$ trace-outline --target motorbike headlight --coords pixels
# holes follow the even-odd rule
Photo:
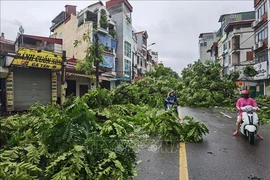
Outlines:
[[[253,107],[252,106],[248,106],[247,108],[246,106],[246,110],[249,112],[253,110]]]

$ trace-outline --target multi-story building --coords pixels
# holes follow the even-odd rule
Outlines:
[[[249,11],[247,12],[241,12],[237,13],[225,14],[221,15],[218,22],[222,23],[221,24],[221,26],[218,32],[218,36],[220,37],[217,44],[218,48],[218,60],[223,67],[224,68],[223,73],[223,75],[227,74],[227,70],[229,65],[229,57],[228,44],[229,46],[228,39],[228,33],[224,31],[228,24],[232,22],[245,21],[253,21],[255,18],[255,12],[253,11]]]
[[[247,64],[252,64],[253,58],[253,53],[252,48],[253,44],[253,40],[254,39],[250,38],[253,34],[254,33],[252,28],[251,27],[253,20],[249,20],[251,21],[237,21],[226,24],[228,25],[224,28],[224,32],[227,33],[227,37],[228,47],[227,49],[228,53],[228,64],[224,64],[227,71],[226,75],[227,74],[236,70],[235,67]]]
[[[131,73],[131,80],[134,80],[136,76],[137,78],[138,76],[138,66],[140,63],[139,64],[140,58],[140,57],[138,53],[137,42],[138,42],[137,40],[136,31],[133,27],[132,32],[132,37],[133,41],[132,48],[132,56],[131,71],[132,75]]]
[[[7,106],[11,104],[13,102],[9,101],[7,103],[8,98],[13,95],[5,93],[10,90],[8,86],[6,86],[11,84],[11,83],[6,81],[9,74],[9,67],[13,59],[12,54],[14,57],[15,53],[15,50],[14,41],[13,41],[6,39],[4,33],[1,33],[0,40],[0,109],[1,107],[0,112],[3,113],[7,111]]]
[[[205,33],[201,33],[199,36],[199,57],[200,61],[204,62],[207,61],[211,60],[211,56],[208,52],[208,51],[216,41],[216,33],[214,32],[209,32]]]
[[[147,53],[147,42],[148,36],[147,31],[140,31],[135,33],[137,37],[137,54],[139,58],[139,62],[137,68],[139,73],[138,74],[139,78],[141,76],[144,76],[148,69],[147,68],[148,64]]]
[[[152,51],[151,49],[150,53],[152,57],[153,63],[153,64],[157,65],[158,63],[158,52]]]
[[[15,42],[15,47],[16,55],[11,63],[10,70],[7,80],[8,87],[7,92],[8,101],[7,103],[8,111],[18,111],[27,110],[29,106],[30,106],[38,102],[45,105],[51,103],[55,104],[59,96],[60,99],[60,87],[57,86],[57,73],[61,71],[62,65],[62,39],[43,37],[24,34],[20,34],[17,38]]]
[[[255,21],[253,22],[252,26],[255,32],[254,38],[255,42],[253,49],[255,56],[255,63],[254,68],[257,70],[258,74],[253,79],[257,81],[257,85],[256,90],[257,95],[264,94],[270,94],[269,89],[266,93],[267,88],[265,87],[269,86],[269,55],[268,50],[269,52],[268,46],[269,38],[268,34],[269,32],[268,28],[269,20],[269,1],[265,0],[254,0],[255,17]]]
[[[67,52],[68,62],[73,62],[68,64],[76,65],[76,59],[84,59],[86,55],[85,51],[89,45],[89,43],[94,43],[95,39],[94,35],[94,31],[97,30],[97,35],[99,40],[99,44],[101,44],[104,46],[104,50],[103,54],[104,62],[100,64],[100,71],[101,86],[108,89],[113,89],[115,86],[114,76],[116,75],[115,70],[116,46],[117,46],[116,35],[116,28],[115,23],[110,17],[110,15],[101,1],[100,1],[87,7],[80,12],[76,13],[76,6],[66,5],[66,10],[62,12],[52,21],[53,23],[51,30],[54,34],[52,35],[63,39],[63,47]],[[87,88],[90,89],[94,88],[94,81],[89,80],[88,79],[88,83],[85,82],[87,78],[82,76],[80,81],[77,77],[77,80],[73,79],[68,81],[69,86],[77,86],[71,90],[68,89],[69,92],[77,95],[78,96],[84,93],[81,91],[87,92]],[[74,45],[75,39],[82,42],[75,48]],[[82,41],[84,35],[88,35],[87,36],[88,41]],[[61,15],[66,13],[66,16]],[[95,72],[97,70],[94,68]]]
[[[116,55],[117,58],[115,63],[117,79],[118,79],[117,84],[118,84],[124,81],[131,81],[132,77],[131,69],[132,59],[132,49],[133,51],[132,45],[134,41],[133,39],[132,28],[132,14],[133,8],[130,3],[126,0],[111,0],[106,2],[106,7],[112,18],[116,23],[117,29],[117,33],[116,35],[118,42],[117,48]]]
[[[213,62],[217,62],[218,60],[218,43],[217,42],[213,43],[213,44],[210,49],[209,48],[207,52],[210,53],[210,60]]]
[[[247,64],[248,65],[252,65],[254,62],[252,47],[254,43],[254,41],[252,37],[254,33],[252,27],[251,29],[251,25],[254,20],[246,20],[244,21],[237,21],[228,23],[226,27],[225,26],[224,31],[227,35],[228,49],[228,64],[224,64],[224,74],[229,74],[233,72],[239,72],[240,76],[239,79],[242,88],[245,87],[250,86],[254,86],[257,84],[255,83],[254,83],[252,78],[244,76],[243,71]]]

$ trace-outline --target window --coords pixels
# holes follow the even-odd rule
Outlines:
[[[236,21],[236,14],[231,14],[230,17],[230,21]]]
[[[204,42],[204,46],[207,46],[207,42]]]
[[[267,1],[266,1],[260,6],[259,7],[256,11],[256,20],[257,20],[266,13],[268,9],[267,5]]]
[[[268,25],[267,24],[263,27],[256,33],[255,38],[255,42],[258,43],[259,41],[263,41],[267,39],[268,39]]]
[[[130,59],[131,57],[131,44],[129,42],[125,41],[124,46],[124,50],[125,56],[129,57]]]
[[[59,35],[59,38],[62,39],[62,31]]]
[[[227,43],[226,41],[223,45],[223,51],[226,51],[227,49]]]
[[[130,61],[125,59],[125,75],[130,76],[131,74],[131,62]]]
[[[203,34],[203,39],[206,39],[204,40],[209,39],[213,39],[213,34],[205,34],[204,36]]]
[[[263,51],[265,52],[257,53],[255,55],[255,59],[256,63],[260,63],[266,61],[268,61],[268,51]]]

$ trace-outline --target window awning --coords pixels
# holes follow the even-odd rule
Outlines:
[[[66,72],[66,76],[82,77],[85,78],[96,79],[95,75],[93,76],[91,76],[89,75],[76,73]],[[104,80],[109,81],[109,79],[103,76],[99,76],[99,80]]]

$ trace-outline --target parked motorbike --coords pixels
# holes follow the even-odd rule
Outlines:
[[[241,107],[241,109],[243,112],[242,117],[242,121],[243,121],[240,128],[241,133],[245,136],[248,137],[249,143],[253,145],[255,140],[255,136],[257,136],[258,132],[259,119],[257,113],[254,111],[258,110],[258,107],[253,107],[249,105],[248,105],[244,107]]]

